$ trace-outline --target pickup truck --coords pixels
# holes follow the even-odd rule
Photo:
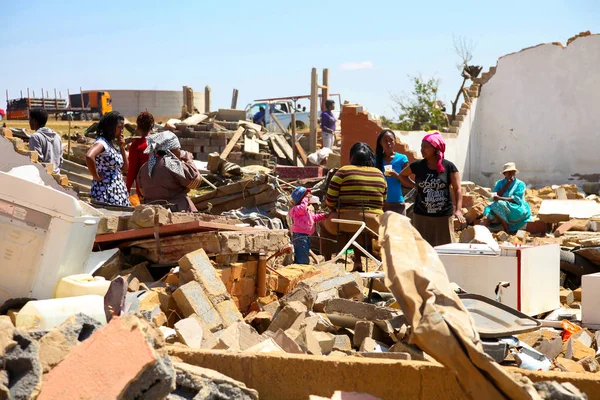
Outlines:
[[[310,113],[305,111],[305,108],[298,106],[298,108],[294,108],[294,102],[291,100],[280,100],[276,101],[258,101],[247,105],[245,109],[247,119],[252,120],[254,115],[259,112],[260,107],[265,107],[265,123],[267,131],[271,132],[280,131],[277,125],[271,116],[272,113],[283,127],[291,132],[291,115],[295,110],[296,116],[296,129],[299,130],[307,129],[310,125],[309,120]]]

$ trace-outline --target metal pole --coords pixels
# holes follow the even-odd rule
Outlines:
[[[297,160],[298,154],[296,146],[296,120],[295,109],[293,114],[292,112],[291,119],[291,132],[292,140],[293,160],[293,164],[297,166]]]
[[[42,108],[44,109],[46,108],[45,105],[44,93],[44,89],[42,87],[41,91],[42,101]]]

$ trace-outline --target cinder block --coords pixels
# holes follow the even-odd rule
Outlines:
[[[216,308],[222,320],[224,326],[227,327],[233,324],[243,320],[243,317],[235,303],[231,300],[227,300],[217,304]]]
[[[218,311],[214,307],[212,303],[205,293],[201,285],[197,281],[192,281],[182,286],[173,293],[173,297],[184,317],[189,317],[195,314],[199,316],[211,331],[218,329],[222,326],[222,321]]]
[[[581,297],[582,321],[584,325],[588,324],[593,325],[600,325],[600,273],[595,273],[582,276]]]
[[[227,291],[223,282],[203,249],[200,249],[187,254],[178,261],[181,269],[180,274],[186,275],[186,281],[194,280],[201,284],[201,285],[215,306],[221,300],[213,298],[226,296]]]

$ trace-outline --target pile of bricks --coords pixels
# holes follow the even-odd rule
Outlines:
[[[244,140],[251,140],[246,138],[246,133],[241,137],[235,137],[236,131],[239,127],[242,121],[236,122],[201,122],[195,125],[189,125],[185,123],[176,123],[174,133],[178,136],[183,150],[191,152],[198,161],[208,161],[211,153],[223,153],[232,139],[236,139],[236,142],[227,154],[226,159],[241,166],[259,165],[267,167],[272,156],[267,143],[261,144],[257,152],[248,152],[244,151]]]

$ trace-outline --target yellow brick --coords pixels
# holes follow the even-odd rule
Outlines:
[[[257,273],[258,261],[250,261],[246,262],[246,267],[245,276],[250,277],[256,276]]]

